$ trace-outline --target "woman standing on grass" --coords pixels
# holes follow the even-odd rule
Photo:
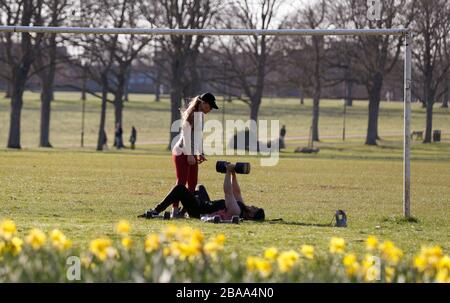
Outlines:
[[[172,149],[172,155],[175,166],[177,179],[176,185],[184,185],[188,184],[188,190],[194,194],[198,178],[198,165],[206,160],[203,153],[203,127],[204,115],[209,113],[213,109],[218,109],[216,104],[214,95],[210,93],[205,93],[192,99],[187,108],[183,113],[182,118],[182,127],[179,139]],[[179,205],[179,201],[173,202],[172,217],[182,217],[185,215],[180,210]]]

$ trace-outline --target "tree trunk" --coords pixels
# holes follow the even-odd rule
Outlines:
[[[448,108],[449,92],[449,78],[450,77],[446,76],[444,86],[444,94],[442,103],[441,108]]]
[[[353,89],[353,81],[346,80],[346,106],[347,106],[351,107],[353,104],[352,87]]]
[[[378,135],[378,124],[379,108],[381,96],[381,91],[383,83],[383,77],[381,74],[376,74],[372,79],[372,84],[368,89],[369,98],[368,115],[368,125],[365,145],[377,145],[377,140],[380,139]]]
[[[301,89],[299,90],[300,100],[300,105],[304,105],[304,94],[303,89]]]
[[[119,87],[115,95],[114,103],[115,123],[114,125],[117,126],[118,123],[122,128],[123,107],[123,101],[122,96],[123,98],[122,88]],[[119,148],[123,148],[124,147],[123,142],[123,136],[122,134],[118,142],[121,142],[121,146],[119,146]],[[116,136],[114,142],[114,147],[117,147],[116,140]]]
[[[130,101],[129,100],[129,86],[131,74],[131,66],[127,68],[124,87],[123,93],[124,99],[122,99],[126,102]]]
[[[426,112],[426,123],[425,136],[423,142],[424,143],[431,143],[432,141],[432,130],[433,106],[434,101],[429,100],[427,103]]]
[[[52,96],[52,88],[50,82],[44,82],[42,87],[41,98],[41,106],[40,129],[40,140],[39,147],[52,147],[49,139],[50,125],[51,106]]]
[[[155,90],[155,102],[160,102],[160,85],[159,81],[156,81]]]
[[[101,110],[100,123],[98,137],[97,147],[97,151],[102,151],[103,149],[104,136],[105,120],[106,116],[107,96],[108,92],[107,83],[107,77],[106,75],[102,75],[102,83],[103,81],[102,90],[102,97]]]
[[[28,57],[23,60],[22,64],[14,69],[13,83],[11,103],[10,124],[9,134],[7,147],[12,148],[21,149],[21,143],[20,145],[21,138],[20,134],[21,132],[21,112],[23,104],[23,95],[28,74],[30,68],[32,63],[32,58]]]
[[[13,148],[20,149],[21,147],[20,141],[21,141],[20,135],[21,131],[21,111],[23,103],[23,88],[18,88],[14,90],[12,99],[11,100],[10,126],[8,142],[7,148]]]
[[[318,128],[319,122],[319,108],[320,98],[316,91],[313,99],[312,128],[312,140],[315,141],[319,142],[319,126]]]

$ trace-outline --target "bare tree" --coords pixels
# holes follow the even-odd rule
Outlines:
[[[355,58],[352,68],[357,75],[359,82],[365,85],[369,95],[368,118],[368,126],[365,144],[369,145],[376,145],[379,138],[378,131],[378,120],[381,95],[381,90],[383,86],[384,77],[393,70],[395,64],[399,57],[403,40],[402,37],[380,36],[358,36],[353,48],[348,48],[351,57]],[[337,26],[345,28],[354,28],[358,29],[367,28],[391,28],[404,26],[407,27],[411,19],[411,15],[406,13],[406,0],[386,0],[381,2],[380,20],[372,20],[367,17],[370,2],[357,0],[343,0],[337,2],[334,11],[334,21]]]
[[[97,83],[102,87],[102,93],[100,95],[83,87],[89,93],[101,99],[101,107],[100,122],[97,146],[97,150],[102,150],[104,141],[106,112],[107,103],[114,104],[114,125],[118,124],[122,125],[123,99],[126,89],[128,74],[132,64],[141,50],[149,43],[151,37],[128,35],[119,37],[119,35],[87,35],[76,38],[72,43],[77,47],[81,48],[85,63],[82,63],[76,59],[73,63],[82,69],[82,73],[86,73],[88,77]],[[103,0],[83,3],[84,7],[83,12],[84,13],[83,20],[87,21],[94,26],[113,26],[117,28],[128,27],[135,27],[139,19],[137,0],[119,0],[109,1]],[[108,93],[112,93],[114,97],[113,101],[108,99]],[[78,88],[77,86],[69,85],[70,86]]]
[[[11,101],[10,124],[7,148],[21,149],[21,112],[23,104],[23,95],[30,71],[39,51],[43,38],[43,34],[38,34],[22,33],[18,34],[12,33],[5,33],[2,37],[2,43],[4,46],[4,53],[3,59],[7,66],[11,75],[10,81],[11,89]],[[29,26],[30,24],[37,25],[42,25],[42,14],[43,0],[12,0],[0,0],[0,10],[3,11],[2,18],[3,23],[7,25],[16,25]]]
[[[414,41],[415,47],[413,50],[413,55],[420,77],[420,86],[422,90],[420,97],[423,101],[426,107],[426,122],[425,135],[423,143],[431,143],[432,137],[432,132],[433,106],[435,102],[445,95],[445,82],[448,86],[448,75],[450,68],[450,52],[449,45],[450,19],[450,4],[445,0],[417,0],[414,7],[415,17],[412,24],[416,34]]]
[[[258,121],[258,114],[262,99],[266,77],[270,72],[274,71],[276,60],[270,60],[275,50],[274,45],[276,38],[263,35],[262,36],[228,37],[220,40],[220,51],[224,51],[224,57],[227,67],[227,81],[232,90],[242,91],[243,94],[238,93],[236,97],[247,104],[250,108],[250,120]],[[268,29],[274,25],[274,18],[281,1],[279,0],[260,0],[256,9],[249,0],[243,1],[234,1],[229,3],[227,11],[223,14],[220,21],[220,25],[229,28]],[[218,79],[221,83],[224,79]]]
[[[58,45],[61,45],[62,39],[55,34],[44,35],[41,47],[34,63],[34,67],[40,79],[41,85],[41,106],[40,129],[39,147],[52,147],[50,140],[50,128],[51,102],[53,99],[53,88],[56,70],[59,59],[66,60],[63,58],[66,54],[58,54]],[[66,16],[65,11],[68,6],[68,0],[45,0],[43,9],[49,26],[59,26]]]
[[[171,124],[180,119],[180,114],[181,100],[194,94],[199,88],[199,79],[197,69],[197,60],[199,51],[204,39],[202,35],[192,36],[177,36],[173,35],[159,39],[159,44],[169,59],[170,68],[166,71],[169,73],[170,85],[171,113]],[[215,0],[159,0],[161,1],[143,2],[141,5],[142,13],[151,24],[158,27],[193,29],[201,29],[210,26],[220,6],[220,2]],[[170,132],[169,148],[172,141],[177,134]]]

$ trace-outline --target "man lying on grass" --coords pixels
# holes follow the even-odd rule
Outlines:
[[[246,220],[252,220],[261,221],[265,219],[265,214],[263,209],[258,207],[245,205],[237,179],[234,164],[229,163],[227,167],[223,185],[225,198],[219,200],[211,201],[207,192],[204,186],[200,185],[195,194],[191,193],[184,185],[175,185],[162,202],[157,205],[154,209],[151,209],[138,217],[148,217],[155,216],[162,212],[174,202],[179,200],[183,206],[183,210],[187,212],[190,218],[196,218],[200,219],[201,215],[218,216],[223,220],[229,220],[234,216],[238,216]]]

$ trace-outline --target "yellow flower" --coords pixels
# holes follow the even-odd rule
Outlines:
[[[86,256],[83,256],[81,259],[81,263],[87,270],[90,266],[91,264],[91,260],[92,261],[90,257]]]
[[[256,270],[256,258],[252,256],[248,256],[250,257],[247,257],[246,264],[247,270],[250,272],[252,272]]]
[[[45,233],[37,229],[32,229],[26,238],[26,242],[35,250],[41,249],[40,248],[44,245],[45,245],[46,240],[46,236]]]
[[[0,224],[0,237],[7,241],[11,240],[15,233],[16,233],[17,229],[15,224],[12,220],[6,219],[7,220],[3,220]]]
[[[264,257],[269,260],[274,260],[276,259],[278,255],[278,251],[277,248],[273,247],[266,249],[264,253]]]
[[[23,240],[17,237],[13,237],[11,240],[10,245],[10,249],[13,256],[15,256],[19,254],[22,250]]]
[[[166,257],[171,255],[171,251],[169,247],[164,247],[163,252],[163,256]]]
[[[397,265],[403,255],[403,251],[395,246],[393,242],[391,241],[386,241],[381,244],[380,245],[380,249],[382,258],[387,261],[393,265]]]
[[[202,232],[200,230],[196,229],[192,232],[191,237],[191,241],[193,241],[201,245],[202,244],[204,240],[204,236]]]
[[[443,256],[443,252],[441,247],[439,246],[434,246],[432,247],[422,247],[421,250],[421,255],[426,259],[427,263],[427,265],[436,269],[439,267],[439,263],[440,261]]]
[[[214,259],[217,255],[217,252],[223,249],[223,246],[220,245],[214,241],[209,241],[204,245],[203,250],[205,254],[213,257]]]
[[[145,252],[150,253],[159,249],[160,245],[160,239],[159,235],[155,234],[151,234],[147,236],[144,246],[145,246]]]
[[[129,234],[131,227],[128,221],[126,220],[120,220],[117,225],[116,228],[117,233],[124,236]]]
[[[346,272],[349,277],[353,277],[357,275],[360,267],[359,263],[358,263],[356,255],[352,254],[347,254],[343,259],[343,261],[342,261],[345,267]]]
[[[178,233],[181,235],[182,239],[187,240],[188,240],[193,237],[195,230],[188,226],[184,226],[180,228]]]
[[[375,281],[380,279],[380,262],[379,258],[376,257],[371,255],[366,255],[362,263],[362,267],[364,276],[364,281],[369,282]]]
[[[267,260],[261,259],[263,258],[258,258],[255,263],[256,267],[263,278],[267,278],[272,272],[272,264]]]
[[[443,256],[439,262],[438,267],[440,269],[448,269],[450,272],[450,257],[448,255],[444,255],[446,256]]]
[[[335,254],[340,254],[344,253],[345,249],[345,241],[343,238],[333,237],[332,237],[330,241],[330,245],[329,247],[330,253]]]
[[[310,245],[302,245],[300,249],[300,251],[305,258],[312,260],[314,259],[314,247]]]
[[[116,250],[112,247],[112,243],[110,239],[106,238],[101,238],[93,240],[90,243],[90,249],[91,253],[95,255],[96,257],[102,261],[104,261],[108,258],[112,258],[112,257],[116,256]]]
[[[179,257],[179,259],[183,261],[186,260],[192,261],[199,255],[200,251],[199,247],[194,243],[194,245],[191,245],[186,243],[180,242],[176,242],[176,241],[171,243],[171,250],[172,254]]]
[[[173,239],[176,235],[178,231],[178,230],[177,226],[173,224],[168,224],[164,231],[164,235],[168,240]]]
[[[291,250],[290,251],[282,252],[277,259],[279,270],[284,273],[289,272],[292,270],[295,264],[299,258],[299,256],[295,251]]]
[[[388,266],[386,267],[385,268],[385,273],[386,281],[389,283],[393,282],[393,280],[395,273],[395,267]]]
[[[52,242],[53,247],[61,251],[62,251],[71,247],[72,244],[70,240],[68,240],[64,234],[59,230],[55,229],[50,232],[50,238]]]
[[[378,245],[378,240],[377,238],[373,236],[369,236],[366,240],[366,247],[368,251],[373,251],[377,249]]]
[[[122,246],[127,250],[128,250],[132,247],[133,243],[132,239],[129,237],[123,237],[121,241]]]
[[[213,241],[219,245],[223,246],[226,240],[226,236],[224,234],[220,234],[216,236],[213,240]]]
[[[6,246],[5,242],[1,241],[0,242],[0,257],[1,257],[6,248]]]
[[[427,267],[427,262],[426,258],[422,255],[421,255],[414,257],[414,267],[420,272],[424,272]]]
[[[450,283],[450,276],[449,274],[450,270],[446,268],[441,268],[443,269],[439,269],[436,275],[436,279],[435,277],[436,282],[441,283]]]

